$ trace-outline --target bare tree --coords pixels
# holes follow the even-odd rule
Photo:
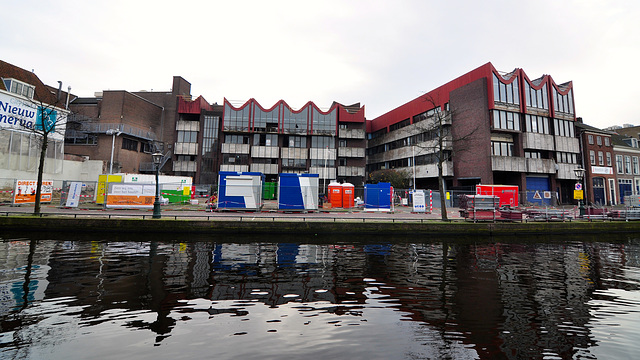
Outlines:
[[[43,177],[46,157],[50,141],[55,134],[60,134],[63,138],[68,114],[68,112],[62,107],[65,104],[61,103],[59,90],[55,101],[48,102],[36,95],[28,101],[23,100],[23,104],[33,109],[37,114],[35,123],[25,122],[23,126],[36,134],[36,138],[39,143],[39,159],[37,173],[37,180],[35,198],[34,215],[40,215],[41,209],[41,200]]]
[[[441,216],[444,221],[448,219],[446,206],[444,168],[445,164],[453,158],[454,148],[458,152],[470,150],[470,148],[464,144],[471,139],[477,128],[473,128],[461,134],[458,134],[454,137],[451,129],[453,125],[453,121],[454,111],[450,109],[441,109],[436,100],[430,95],[426,95],[425,100],[430,106],[432,110],[427,111],[424,117],[418,122],[412,132],[417,133],[411,140],[412,145],[419,150],[416,155],[428,155],[432,157],[437,166],[438,174],[438,187],[440,198],[440,202]]]

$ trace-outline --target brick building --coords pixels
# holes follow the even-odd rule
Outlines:
[[[585,172],[584,181],[585,198],[587,202],[599,205],[613,205],[617,203],[616,190],[616,175],[614,172],[614,163],[615,157],[612,136],[616,136],[612,132],[601,130],[578,121],[576,124],[583,150],[582,154]]]
[[[518,185],[521,190],[521,203],[568,203],[572,201],[576,176],[573,170],[579,166],[580,148],[574,125],[576,120],[571,82],[558,84],[548,75],[531,80],[521,68],[505,74],[496,70],[490,62],[370,121],[367,126],[369,134],[367,172],[392,168],[415,172],[417,188],[437,188],[437,153],[433,149],[433,144],[443,133],[446,146],[443,170],[447,188],[471,188],[477,184],[493,184]],[[432,124],[439,119],[445,119],[441,131],[434,131]]]
[[[190,97],[190,84],[180,77],[175,76],[173,80],[173,89],[168,92],[132,92],[121,90],[105,90],[89,98],[77,98],[69,104],[73,114],[69,119],[69,126],[65,137],[66,153],[105,161],[104,173],[146,173],[154,172],[150,155],[157,148],[164,152],[171,149],[176,137],[176,119],[178,99],[184,97]],[[171,169],[172,164],[168,163],[163,170]]]

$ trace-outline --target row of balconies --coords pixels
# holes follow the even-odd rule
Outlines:
[[[580,166],[576,164],[567,164],[557,163],[551,159],[538,159],[504,156],[491,156],[492,171],[518,172],[523,173],[556,174],[556,178],[561,179],[565,179],[576,180],[574,169]]]
[[[531,133],[523,133],[523,148],[528,149],[543,150],[576,153],[580,153],[579,142],[578,138],[564,137],[545,134]]]
[[[339,176],[351,177],[356,176],[365,177],[365,171],[364,167],[342,166],[337,167],[337,177],[336,174],[336,168],[332,167],[310,167],[308,172],[314,174],[318,174],[320,179],[330,180],[335,179]],[[227,164],[222,166],[221,164],[220,171],[239,171],[244,172],[248,171],[255,172],[260,172],[264,174],[278,174],[278,164],[262,164],[240,165],[235,165]]]
[[[286,148],[259,146],[251,146],[248,144],[235,144],[223,143],[221,151],[224,154],[251,154],[252,157],[265,158],[275,158],[314,159],[336,159],[336,149],[318,148],[313,148],[309,149],[303,148]],[[365,158],[365,149],[354,147],[342,147],[337,149],[337,156],[342,157],[361,158]],[[179,143],[176,143],[176,154],[184,154],[177,152],[185,149],[177,147]],[[190,153],[187,155],[195,155],[196,153]]]

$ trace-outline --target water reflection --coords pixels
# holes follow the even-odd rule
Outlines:
[[[443,239],[421,242],[412,239],[340,238],[233,238],[143,239],[124,238],[94,241],[79,238],[39,239],[35,236],[27,238],[4,237],[0,245],[0,355],[17,358],[120,358],[125,355],[141,358],[163,357],[188,358],[214,355],[218,358],[311,358],[328,357],[363,359],[377,358],[394,359],[453,358],[513,359],[630,358],[640,350],[638,316],[640,309],[640,240],[632,237],[611,238],[604,242],[593,239],[552,238],[520,239]]]

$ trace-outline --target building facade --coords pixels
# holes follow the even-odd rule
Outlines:
[[[69,118],[68,130],[65,136],[66,151],[70,154],[87,157],[93,160],[103,160],[105,165],[102,173],[150,173],[154,171],[150,155],[157,149],[165,153],[172,149],[177,137],[176,125],[177,107],[179,98],[190,97],[190,84],[180,77],[174,77],[172,90],[168,92],[132,92],[121,90],[109,90],[96,93],[94,97],[76,99],[69,104],[73,113]],[[171,173],[172,161],[163,167],[163,172]]]
[[[310,173],[319,174],[321,185],[325,187],[333,180],[352,183],[357,186],[363,186],[365,178],[365,125],[364,108],[357,104],[346,106],[334,102],[328,111],[322,111],[313,102],[309,102],[299,110],[293,110],[283,99],[270,108],[263,108],[254,98],[237,107],[225,99],[221,124],[220,141],[220,171],[247,171],[264,173],[267,181],[276,181],[279,173]]]
[[[47,133],[48,142],[44,167],[44,175],[50,177],[63,172],[64,150],[64,136],[66,127],[68,111],[66,106],[67,94],[61,91],[61,87],[54,91],[43,83],[33,72],[18,67],[0,60],[0,138],[0,178],[12,179],[15,175],[21,177],[26,173],[37,173],[40,156],[40,150],[44,139],[43,132]]]
[[[443,137],[445,146],[443,169],[447,189],[464,188],[470,189],[477,184],[519,185],[521,192],[520,203],[572,203],[576,177],[574,170],[580,166],[580,147],[575,128],[575,115],[572,82],[558,84],[548,75],[531,80],[521,68],[501,74],[490,62],[371,121],[367,126],[369,131],[367,171],[394,168],[414,173],[417,188],[437,187],[437,164],[439,156],[432,143]],[[433,127],[435,121],[441,122],[439,126]]]
[[[625,196],[636,195],[640,195],[640,149],[636,138],[626,137],[616,135],[612,136],[613,150],[615,158],[615,168],[617,197],[614,198],[618,204],[625,204],[624,200]]]
[[[582,153],[585,172],[584,182],[585,194],[585,198],[588,203],[596,204],[601,206],[608,205],[614,205],[618,202],[617,197],[616,175],[614,169],[615,156],[614,147],[612,139],[613,134],[611,132],[602,130],[589,126],[578,121],[576,124],[583,150]]]

